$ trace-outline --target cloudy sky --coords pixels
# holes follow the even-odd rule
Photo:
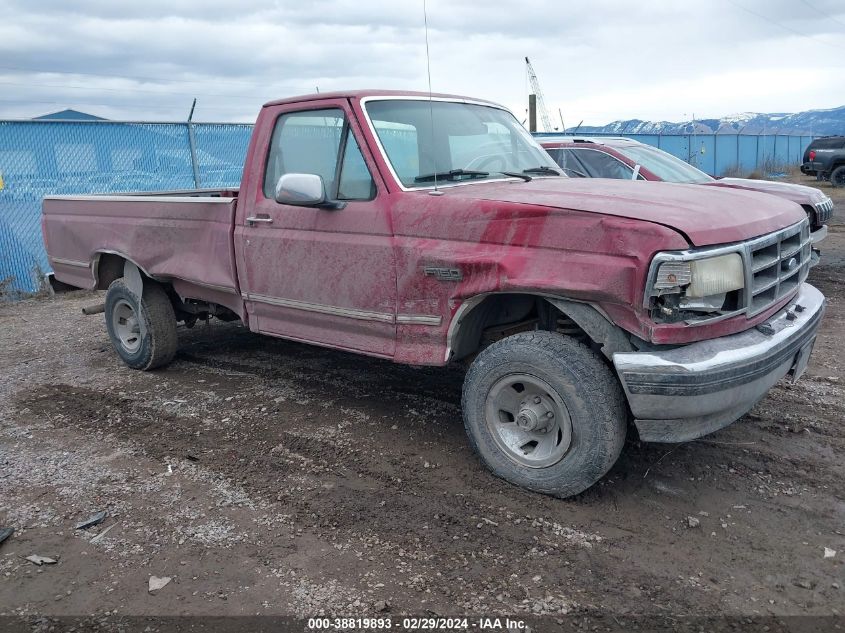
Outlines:
[[[433,90],[488,98],[506,105],[524,119],[528,88],[524,56],[532,58],[550,113],[558,123],[560,111],[567,126],[605,123],[615,119],[686,120],[748,111],[788,112],[845,105],[845,3],[841,0],[534,0],[530,2],[427,0]],[[185,120],[193,97],[198,99],[195,121],[252,121],[261,103],[275,98],[311,92],[368,87],[426,90],[423,0],[203,0],[148,0],[130,3],[112,0],[0,0],[0,118],[29,117],[69,107],[116,119]]]

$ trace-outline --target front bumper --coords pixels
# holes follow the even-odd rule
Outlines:
[[[654,442],[681,442],[698,438],[728,425],[746,413],[783,377],[791,372],[796,381],[805,369],[825,307],[824,295],[812,286],[804,282],[796,296],[786,307],[758,326],[737,334],[694,343],[663,351],[647,351],[613,354],[613,361],[626,395],[642,440]]]
[[[813,245],[817,244],[822,241],[827,237],[828,233],[828,225],[823,225],[818,229],[811,232],[811,240]]]

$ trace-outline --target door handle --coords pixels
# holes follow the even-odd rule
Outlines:
[[[273,219],[269,217],[257,216],[251,216],[246,218],[246,222],[250,225],[254,225],[256,223],[262,223],[269,224],[273,222]]]

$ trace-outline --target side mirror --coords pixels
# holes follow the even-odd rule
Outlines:
[[[303,206],[316,206],[324,202],[326,197],[324,184],[322,178],[315,174],[290,173],[280,176],[275,189],[275,201],[281,204]]]
[[[275,201],[280,204],[335,209],[343,208],[346,204],[327,200],[325,187],[322,177],[316,174],[298,173],[288,173],[281,176],[278,181],[275,190]]]

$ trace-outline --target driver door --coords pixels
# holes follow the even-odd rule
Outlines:
[[[241,291],[246,300],[251,329],[263,333],[391,358],[394,352],[396,291],[393,245],[384,190],[371,175],[377,173],[358,145],[361,134],[345,100],[320,100],[317,107],[303,109],[300,103],[273,107],[275,123],[255,145],[270,148],[263,167],[263,178],[255,178],[246,193],[249,206],[239,217],[235,243],[240,246],[239,264],[244,272]],[[322,178],[328,199],[340,201],[342,208],[328,209],[281,204],[275,201],[275,188],[280,176],[290,173],[317,174]]]

